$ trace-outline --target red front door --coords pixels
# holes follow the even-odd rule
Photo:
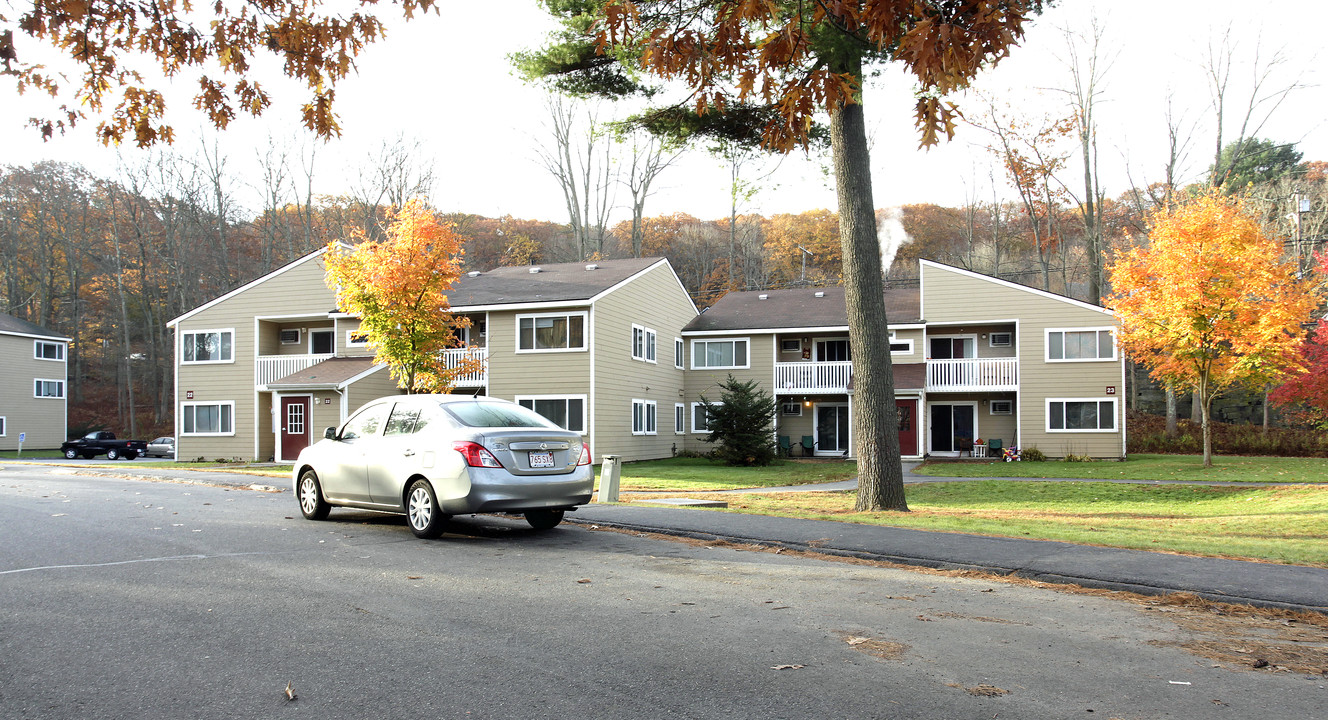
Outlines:
[[[899,424],[899,441],[901,455],[908,456],[918,455],[917,414],[918,401],[913,399],[896,400]]]
[[[280,414],[278,419],[280,423],[280,458],[288,461],[294,460],[302,449],[310,445],[310,415],[311,403],[309,397],[282,397],[280,403]]]

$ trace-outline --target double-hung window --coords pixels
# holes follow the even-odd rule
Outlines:
[[[632,399],[632,435],[657,435],[657,403],[653,401]]]
[[[1096,361],[1115,361],[1116,355],[1112,330],[1108,328],[1086,328],[1082,329],[1047,329],[1046,334],[1046,361],[1051,362]]]
[[[0,415],[0,437],[4,437],[7,436],[6,418]]]
[[[1047,410],[1047,431],[1052,432],[1114,432],[1116,428],[1116,400],[1107,398],[1088,398],[1084,399],[1050,399],[1046,400]]]
[[[234,329],[224,330],[206,330],[181,333],[181,363],[226,363],[233,362]]]
[[[699,434],[710,432],[710,427],[711,414],[706,405],[702,403],[697,402],[692,404],[692,432]],[[722,405],[722,403],[713,402],[709,405],[713,407]]]
[[[749,341],[745,338],[737,339],[692,340],[692,369],[737,369],[749,367],[748,352]]]
[[[680,435],[685,433],[686,406],[682,403],[675,403],[674,414],[674,433]]]
[[[586,312],[572,313],[542,314],[536,315],[517,315],[517,352],[554,352],[581,351],[587,349],[585,333]]]
[[[674,349],[674,366],[678,369],[684,369],[684,341],[680,338],[675,338]]]
[[[65,361],[65,343],[36,340],[34,347],[34,358],[44,360]]]
[[[586,395],[564,396],[541,396],[516,396],[516,402],[542,416],[562,428],[584,434],[586,430],[586,420],[585,413]]]
[[[34,398],[65,398],[65,381],[52,379],[34,379]]]
[[[234,402],[225,402],[189,402],[181,404],[181,419],[182,435],[234,435]]]
[[[652,363],[656,363],[656,331],[633,323],[632,328],[632,358]]]

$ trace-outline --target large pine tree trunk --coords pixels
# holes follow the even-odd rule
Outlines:
[[[837,188],[844,280],[852,356],[855,393],[853,400],[853,435],[859,473],[856,507],[858,511],[907,510],[904,493],[884,295],[880,249],[876,228],[865,126],[862,105],[852,104],[839,109],[831,117],[831,137]]]

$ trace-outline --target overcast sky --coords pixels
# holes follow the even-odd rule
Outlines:
[[[1095,13],[1104,33],[1105,86],[1099,109],[1099,151],[1104,189],[1114,197],[1135,183],[1160,180],[1167,147],[1165,108],[1170,95],[1174,114],[1192,128],[1187,177],[1195,180],[1212,161],[1215,133],[1210,88],[1203,69],[1210,48],[1228,29],[1237,47],[1228,98],[1228,139],[1240,130],[1232,122],[1249,100],[1256,49],[1266,61],[1280,52],[1283,62],[1272,70],[1267,88],[1300,84],[1258,134],[1280,142],[1296,142],[1307,160],[1328,160],[1325,93],[1320,34],[1328,22],[1328,3],[1282,0],[1254,3],[1151,0],[1065,0],[1035,21],[1022,45],[976,88],[1030,116],[1065,111],[1059,88],[1069,87],[1063,28],[1087,33]],[[442,0],[443,14],[395,24],[386,42],[371,46],[359,61],[359,74],[337,87],[343,137],[319,148],[317,191],[343,192],[358,162],[388,138],[420,139],[440,178],[431,198],[439,209],[567,222],[560,190],[538,161],[536,151],[546,136],[543,91],[526,85],[511,72],[507,54],[538,45],[552,25],[534,0],[490,0],[482,4]],[[978,130],[961,126],[957,139],[929,151],[920,151],[912,121],[912,86],[900,71],[888,69],[870,82],[865,96],[877,207],[926,202],[959,206],[967,193],[990,199],[994,171],[998,193],[1009,195]],[[310,141],[296,132],[301,93],[282,92],[263,119],[238,119],[225,134],[206,130],[201,116],[187,109],[190,85],[182,82],[172,97],[178,151],[191,154],[203,137],[216,140],[238,170],[236,192],[245,197],[245,168],[270,136],[294,144]],[[24,123],[32,113],[32,95],[17,97],[8,84],[0,90],[0,164],[23,165],[45,159],[80,162],[99,175],[114,175],[118,153],[90,141],[93,122],[44,144]],[[646,214],[684,212],[709,220],[728,215],[728,173],[719,161],[696,151],[662,175]],[[768,214],[836,207],[831,182],[822,169],[826,159],[798,154],[785,158],[743,210]],[[975,117],[982,104],[970,98],[960,106]],[[141,157],[138,150],[120,150],[130,161]],[[628,217],[625,206],[615,213],[614,221]]]

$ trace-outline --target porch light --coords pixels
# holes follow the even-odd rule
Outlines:
[[[810,408],[812,403],[811,404],[810,400],[806,400],[805,402],[804,400],[804,407]]]

